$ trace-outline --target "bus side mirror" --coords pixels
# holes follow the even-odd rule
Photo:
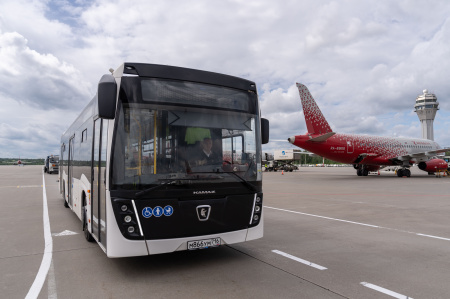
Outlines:
[[[264,118],[261,118],[261,140],[262,144],[267,144],[269,141],[269,120]]]
[[[107,119],[115,119],[116,102],[117,88],[115,78],[111,75],[106,74],[102,76],[98,85],[98,113],[100,118]]]

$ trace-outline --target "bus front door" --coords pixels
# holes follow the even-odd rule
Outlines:
[[[74,148],[74,137],[76,136],[74,136],[70,138],[69,143],[68,165],[68,203],[71,208],[73,205],[73,158],[74,152],[73,154]]]

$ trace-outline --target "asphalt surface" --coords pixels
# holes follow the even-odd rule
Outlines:
[[[108,259],[97,244],[86,242],[82,234],[81,223],[75,214],[63,206],[63,201],[58,192],[57,175],[43,174],[40,166],[0,166],[0,277],[1,298],[25,298],[40,275],[39,269],[50,253],[52,264],[42,278],[44,282],[37,298],[282,298],[408,298],[450,298],[450,197],[449,192],[450,178],[437,178],[413,168],[411,178],[398,178],[391,172],[359,178],[353,168],[301,168],[298,172],[264,173],[264,238],[254,241],[211,249],[132,258]],[[51,252],[45,252],[43,209],[43,177],[45,182],[52,247]]]

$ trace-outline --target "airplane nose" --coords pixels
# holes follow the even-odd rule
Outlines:
[[[295,140],[295,136],[292,136],[288,138],[288,141],[292,144],[294,144]]]

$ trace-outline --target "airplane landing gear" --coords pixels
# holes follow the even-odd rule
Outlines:
[[[369,172],[368,169],[366,169],[363,165],[359,165],[357,169],[357,175],[360,176],[368,176]]]
[[[406,168],[400,168],[402,169],[398,169],[397,174],[398,177],[404,177],[402,176],[410,177],[411,175],[410,169]]]

